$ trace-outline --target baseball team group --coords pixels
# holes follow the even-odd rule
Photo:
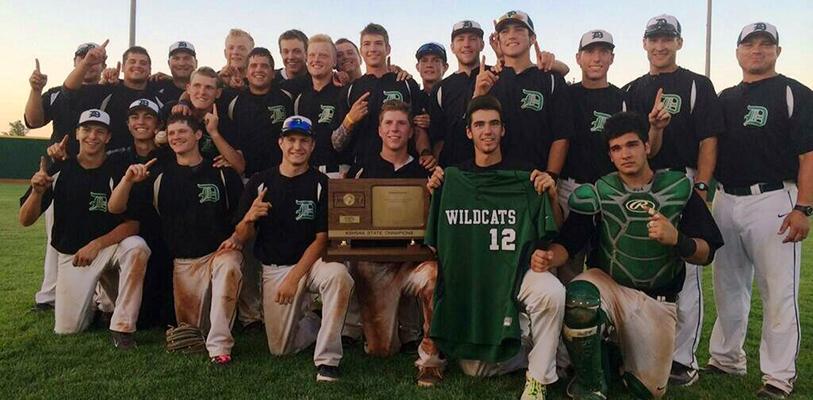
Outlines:
[[[46,90],[47,78],[36,61],[24,121],[30,129],[53,123],[50,145],[20,202],[19,223],[28,227],[44,215],[48,239],[41,287],[33,309],[53,313],[56,334],[76,334],[94,325],[109,329],[115,348],[135,350],[135,329],[168,326],[167,350],[206,351],[214,366],[230,365],[235,332],[264,331],[273,356],[312,350],[317,381],[338,381],[344,347],[360,344],[371,357],[416,351],[417,386],[440,386],[451,361],[467,375],[486,377],[527,369],[522,399],[546,399],[554,382],[566,379],[566,395],[575,399],[606,399],[612,382],[620,380],[635,399],[661,398],[669,386],[692,386],[703,374],[746,375],[745,343],[754,279],[763,307],[759,359],[763,385],[754,391],[759,398],[783,399],[793,394],[801,336],[798,303],[802,242],[808,236],[813,209],[813,92],[804,85],[775,71],[781,49],[777,27],[767,22],[748,23],[732,41],[742,73],[742,82],[718,93],[708,78],[677,65],[677,54],[684,45],[681,25],[675,16],[659,15],[646,22],[641,43],[649,61],[648,71],[620,89],[607,81],[615,46],[611,32],[599,29],[584,32],[575,49],[581,82],[567,83],[568,65],[540,48],[531,16],[515,9],[494,20],[493,34],[471,19],[452,25],[449,46],[459,68],[449,75],[446,46],[434,42],[421,45],[415,55],[422,85],[390,60],[390,38],[385,27],[370,22],[356,42],[288,29],[278,39],[282,66],[244,30],[232,29],[225,38],[225,65],[219,70],[197,65],[195,45],[185,40],[172,43],[168,52],[169,75],[151,72],[151,57],[142,46],[129,47],[114,69],[106,53],[107,42],[81,44],[74,53],[74,68],[60,85]],[[422,243],[434,252],[432,261],[326,261],[331,179],[421,178],[432,195]],[[704,266],[712,269],[716,317],[704,366],[696,359],[704,312],[701,279]],[[352,240],[348,245],[388,253],[408,240]],[[498,55],[493,66],[481,55],[487,45]]]

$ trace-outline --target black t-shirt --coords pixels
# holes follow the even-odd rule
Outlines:
[[[236,150],[243,150],[247,145],[248,137],[259,124],[254,122],[251,118],[255,113],[237,112],[233,111],[229,114],[229,106],[228,99],[222,96],[215,101],[218,113],[218,130],[226,141],[231,146]],[[202,117],[199,122],[203,135],[199,142],[198,146],[201,154],[204,158],[211,161],[220,154],[210,135],[206,129],[205,121]],[[179,102],[168,102],[162,109],[162,115],[165,120],[171,113],[172,108]],[[248,163],[248,156],[244,156]]]
[[[75,158],[70,158],[65,161],[55,163],[49,170],[49,174],[54,178],[51,189],[42,196],[41,212],[45,211],[53,201],[54,207],[54,221],[52,232],[51,245],[62,254],[74,254],[91,241],[108,233],[124,221],[125,216],[110,214],[107,207],[112,191],[128,166],[119,159],[107,158],[101,166],[93,169],[84,169]],[[31,187],[21,199],[21,205],[32,191]]]
[[[658,89],[663,88],[663,101],[666,109],[671,115],[671,119],[663,134],[662,147],[656,156],[649,162],[654,169],[697,167],[698,151],[699,142],[704,139],[718,135],[723,129],[723,122],[721,108],[712,83],[708,78],[680,67],[676,71],[654,75],[646,74],[627,84],[624,88],[628,93],[630,110],[639,113],[645,118],[651,112]]]
[[[799,167],[798,155],[813,151],[813,94],[809,88],[783,75],[778,76],[751,83],[743,83],[724,90],[720,95],[726,129],[719,135],[716,176],[722,184],[737,187],[748,186],[759,183],[797,180]]]
[[[339,165],[339,155],[334,148],[332,142],[332,134],[341,121],[336,119],[336,110],[339,99],[341,88],[331,82],[319,91],[315,91],[312,84],[303,90],[294,102],[294,115],[301,115],[311,120],[315,139],[316,139],[315,148],[310,158],[310,165],[317,167],[325,166],[325,172],[337,172]]]
[[[605,121],[614,114],[627,109],[626,92],[611,84],[607,88],[595,89],[585,88],[580,82],[569,87],[575,121],[573,134],[570,138],[569,147],[565,165],[561,175],[564,178],[572,178],[580,183],[592,183],[602,176],[615,170],[609,158],[607,144],[603,134]]]
[[[242,147],[246,161],[246,168],[245,175],[250,176],[254,173],[278,166],[281,161],[282,156],[278,141],[284,120],[293,113],[293,103],[290,93],[273,86],[268,93],[260,95],[254,94],[247,90],[236,94],[225,94],[223,98],[230,117],[226,123],[233,125],[233,131],[244,140]]]
[[[721,233],[705,203],[694,191],[693,191],[681,214],[678,229],[685,235],[691,238],[697,238],[706,241],[713,253],[724,244]],[[570,255],[576,254],[584,248],[588,242],[593,243],[592,252],[588,257],[587,266],[594,267],[600,250],[597,245],[596,235],[600,222],[600,215],[596,216],[576,213],[570,213],[562,226],[559,235],[552,241],[565,247]],[[664,295],[668,296],[678,294],[683,286],[685,274],[681,273],[668,285],[658,289],[657,293],[649,293],[653,295]]]
[[[243,188],[242,180],[232,168],[215,168],[205,159],[195,167],[177,165],[177,162],[157,163],[151,170],[150,178],[136,185],[128,203],[128,210],[137,215],[148,212],[149,208],[154,208],[160,217],[164,237],[174,258],[198,258],[215,251],[223,241],[232,234],[234,227],[233,220]]]
[[[507,158],[517,158],[529,163],[541,170],[546,170],[551,144],[556,140],[569,138],[573,131],[572,107],[566,83],[561,75],[542,71],[532,65],[518,74],[509,66],[502,70],[496,83],[490,91],[502,104],[506,132],[502,142],[503,155]]]
[[[130,104],[136,100],[144,98],[154,101],[160,108],[164,104],[155,94],[149,85],[145,90],[136,90],[127,87],[120,81],[116,84],[102,85],[95,84],[85,85],[76,91],[63,88],[63,93],[70,103],[70,107],[79,115],[86,110],[94,108],[107,112],[110,117],[111,127],[111,139],[106,147],[111,153],[132,146],[133,140],[127,125],[128,120],[127,116]]]
[[[148,90],[152,91],[155,95],[162,103],[177,102],[185,91],[185,88],[178,88],[172,79],[165,79],[164,80],[152,81],[148,82]]]
[[[484,167],[478,166],[475,162],[473,158],[456,165],[456,167],[463,171],[472,172],[482,172],[502,170],[515,171],[532,171],[535,167],[524,160],[514,159],[506,159],[504,156],[500,162]]]
[[[408,162],[396,170],[395,166],[388,161],[382,158],[379,153],[374,159],[369,159],[366,163],[354,165],[349,171],[347,176],[355,178],[402,179],[420,179],[427,178],[430,174],[428,170],[421,166],[418,160],[410,156]]]
[[[79,144],[75,137],[75,129],[77,125],[80,112],[71,108],[71,104],[62,93],[62,86],[51,88],[42,94],[41,99],[43,110],[44,125],[52,121],[52,133],[49,141],[49,145],[57,143],[61,141],[65,135],[69,135],[67,146],[67,151],[70,156],[75,156],[79,150]],[[25,123],[26,127],[32,128],[26,118]]]
[[[306,250],[314,241],[317,233],[327,232],[328,210],[328,177],[313,168],[309,168],[305,173],[292,177],[283,176],[276,167],[254,174],[246,185],[246,189],[240,201],[238,216],[242,220],[263,187],[267,190],[264,200],[270,202],[272,206],[268,216],[259,219],[255,224],[258,231],[253,253],[264,265],[292,265],[298,262]]]
[[[413,116],[416,112],[426,108],[423,102],[425,98],[416,82],[412,79],[397,82],[395,73],[386,73],[380,78],[370,74],[366,74],[342,89],[337,111],[336,120],[341,123],[355,102],[363,95],[369,92],[368,103],[368,114],[361,121],[357,121],[351,133],[351,137],[340,155],[341,162],[348,164],[364,163],[368,158],[375,158],[380,151],[382,143],[378,133],[380,107],[385,101],[394,99],[403,101],[411,105]]]
[[[443,147],[439,157],[439,164],[443,167],[455,165],[472,157],[474,153],[472,141],[466,135],[466,110],[473,95],[476,78],[479,73],[479,68],[474,68],[468,76],[465,72],[457,72],[444,79],[434,87],[429,99],[430,128],[428,132],[433,143],[443,141]]]

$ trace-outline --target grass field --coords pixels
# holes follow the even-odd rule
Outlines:
[[[315,384],[311,354],[277,358],[268,353],[263,333],[236,334],[235,361],[229,368],[213,368],[204,356],[188,356],[166,353],[162,348],[163,332],[157,329],[137,332],[138,350],[131,352],[118,352],[111,346],[107,332],[98,330],[70,336],[53,335],[53,312],[33,313],[29,311],[41,279],[44,238],[42,221],[29,228],[21,228],[17,221],[18,198],[25,189],[23,185],[0,184],[0,392],[3,398],[222,398],[275,398],[282,399],[353,398],[514,399],[520,395],[525,380],[522,373],[491,379],[475,379],[464,376],[456,366],[451,366],[442,385],[433,389],[418,389],[414,384],[413,356],[400,355],[388,360],[368,358],[358,346],[346,351],[342,364],[342,380],[336,384]],[[759,302],[755,301],[752,312],[746,351],[749,356],[748,375],[744,378],[705,376],[690,388],[669,388],[667,399],[731,399],[752,398],[760,383],[758,360],[758,339],[761,317]],[[813,278],[809,277],[813,256],[813,241],[808,240],[805,246],[800,298],[803,335],[809,339],[803,341],[798,364],[799,376],[793,398],[804,399],[813,398],[813,384],[809,381],[813,367],[813,342],[808,334],[813,326]],[[703,364],[708,359],[708,338],[715,315],[711,286],[711,270],[707,267],[704,276],[706,315],[703,338],[698,355]],[[563,398],[564,382],[551,387],[552,398]],[[615,387],[610,398],[627,398],[622,388]]]

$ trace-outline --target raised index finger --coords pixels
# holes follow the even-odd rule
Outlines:
[[[480,66],[480,72],[484,72],[485,71],[486,57],[487,56],[483,55],[482,58]]]
[[[41,156],[39,170],[41,172],[47,173],[47,163],[46,158],[45,156]]]
[[[659,88],[655,98],[653,108],[658,106],[657,105],[661,103],[663,94],[663,89],[661,88]]]
[[[261,202],[264,200],[265,195],[267,191],[267,188],[263,188],[262,190],[258,192],[258,194],[256,198],[256,201]]]
[[[68,135],[66,134],[60,142],[59,144],[62,148],[66,147],[68,139]]]
[[[362,96],[361,95],[357,101],[357,102],[361,102],[366,101],[366,99],[370,96],[370,92],[365,92]]]
[[[106,48],[107,44],[108,46],[109,40],[110,39],[106,39],[101,45],[100,47],[102,48]]]
[[[144,167],[148,169],[154,164],[157,162],[157,158],[152,158],[152,159],[145,163],[144,166]]]
[[[35,58],[35,69],[37,73],[40,73],[40,64],[38,58]]]

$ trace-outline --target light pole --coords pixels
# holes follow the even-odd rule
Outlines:
[[[135,46],[136,18],[136,4],[137,0],[130,0],[130,13],[129,36],[129,47]]]
[[[705,66],[705,76],[710,78],[711,49],[712,11],[712,0],[707,0],[707,11],[706,34],[706,43]]]

